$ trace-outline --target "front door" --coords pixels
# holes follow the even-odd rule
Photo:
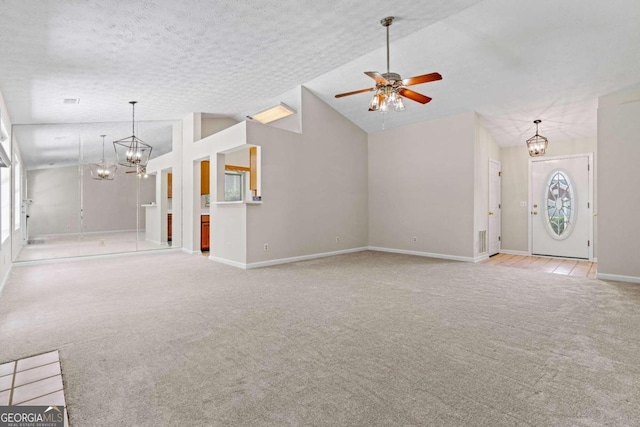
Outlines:
[[[531,166],[532,198],[531,218],[532,234],[532,254],[540,255],[589,259],[590,255],[591,216],[590,161],[590,155],[581,155],[563,158],[533,160]]]

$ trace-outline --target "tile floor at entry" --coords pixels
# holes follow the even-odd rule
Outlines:
[[[65,406],[65,399],[58,351],[50,352],[6,363],[0,364],[0,406]],[[65,426],[69,426],[66,407],[64,411]]]
[[[523,269],[529,269],[551,273],[590,278],[596,278],[597,263],[588,261],[571,259],[563,259],[546,257],[513,255],[500,253],[491,257],[487,260],[483,261],[484,264],[505,266]]]

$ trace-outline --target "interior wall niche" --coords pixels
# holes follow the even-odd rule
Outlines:
[[[25,179],[26,185],[17,201],[22,208],[13,215],[22,215],[18,221],[22,230],[22,244],[14,249],[13,261],[24,261],[170,248],[169,240],[148,239],[146,209],[156,205],[156,178],[147,176],[146,170],[118,165],[113,179],[99,179],[91,173],[92,165],[104,162],[117,163],[112,141],[131,134],[131,124],[126,122],[50,125],[17,125],[13,127],[13,143],[21,152],[23,176],[14,179]],[[170,121],[136,122],[136,135],[153,147],[152,158],[171,152],[174,122]],[[104,150],[101,135],[105,135]]]

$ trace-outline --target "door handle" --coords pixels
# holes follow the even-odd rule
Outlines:
[[[536,211],[532,211],[533,216],[534,215],[537,215],[539,213]]]
[[[490,216],[495,214],[493,213],[495,212],[491,212],[490,210],[489,214]]]

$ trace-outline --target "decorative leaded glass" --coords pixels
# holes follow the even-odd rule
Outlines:
[[[574,190],[568,177],[563,171],[554,171],[549,180],[546,193],[546,211],[548,224],[553,236],[557,238],[567,237],[570,230],[575,213],[575,199]]]

